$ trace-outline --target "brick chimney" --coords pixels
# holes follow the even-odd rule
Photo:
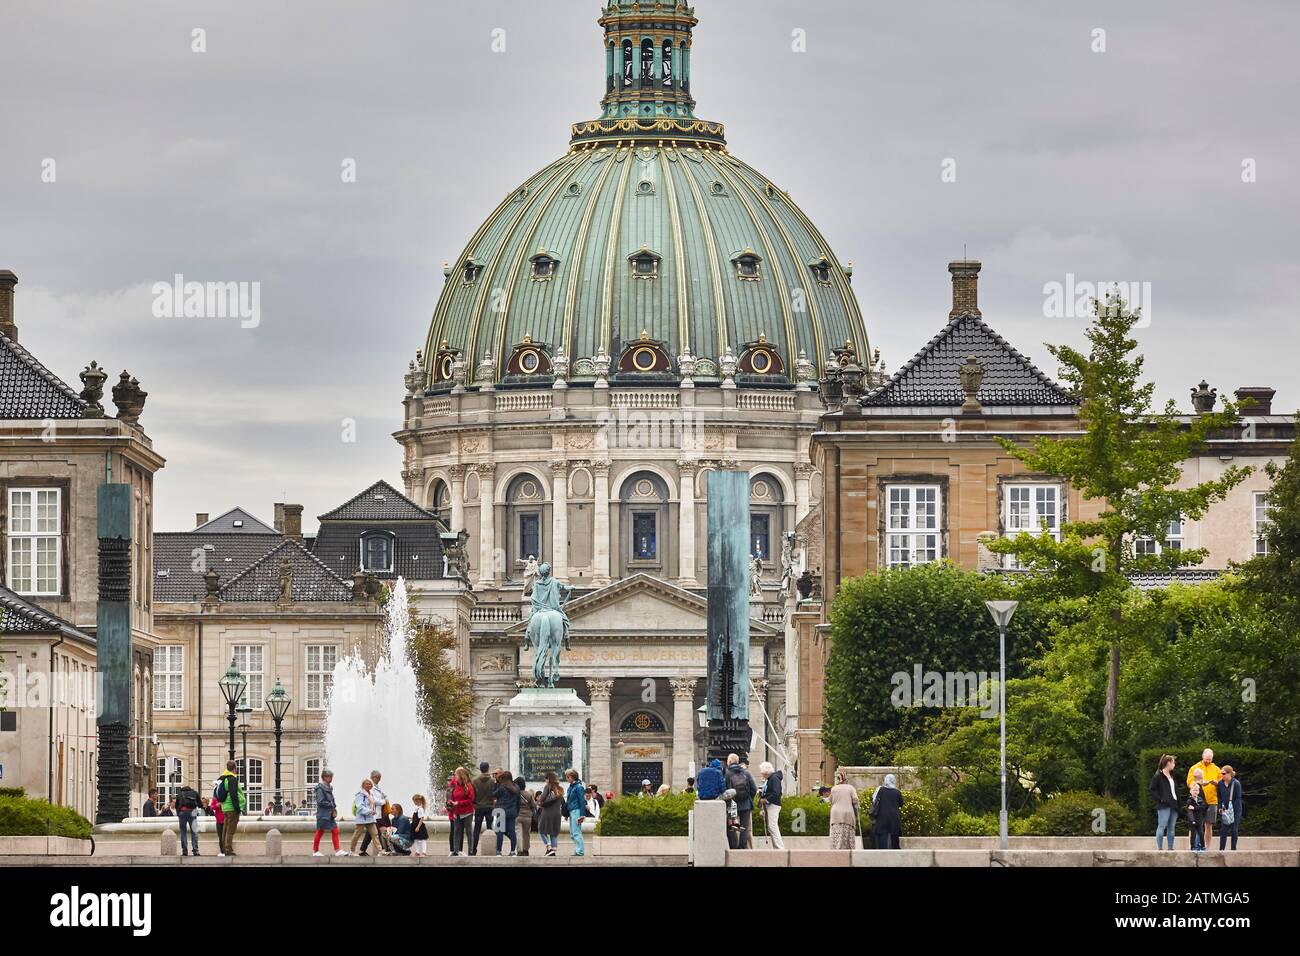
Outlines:
[[[195,528],[199,527],[207,523],[210,519],[209,513],[196,513],[195,518]]]
[[[14,318],[14,288],[17,283],[17,277],[11,270],[0,270],[0,332],[11,340],[16,342],[18,338],[16,324]]]
[[[280,533],[301,543],[303,542],[302,523],[302,516],[304,508],[301,504],[274,503],[274,527]]]
[[[1267,387],[1241,387],[1235,390],[1234,395],[1238,403],[1248,398],[1255,403],[1248,408],[1242,409],[1242,415],[1253,417],[1272,415],[1271,402],[1277,390]]]
[[[981,262],[976,260],[951,261],[947,267],[952,277],[952,308],[949,314],[950,320],[968,312],[972,313],[977,317],[982,316],[978,306],[978,277],[981,267]]]

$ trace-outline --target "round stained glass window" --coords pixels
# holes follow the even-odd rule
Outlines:
[[[656,365],[657,357],[654,349],[643,347],[638,349],[633,353],[632,362],[635,368],[639,371],[645,372],[652,371]]]
[[[766,374],[772,367],[772,358],[769,352],[762,350],[758,350],[753,353],[751,361],[754,371],[760,374]]]
[[[540,354],[534,350],[526,350],[520,354],[519,363],[524,372],[531,374],[536,372],[540,365]]]

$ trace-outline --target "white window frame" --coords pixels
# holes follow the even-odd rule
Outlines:
[[[304,760],[304,786],[306,806],[310,809],[315,809],[315,785],[319,780],[319,776],[324,764],[324,757],[312,757]]]
[[[254,711],[264,710],[265,690],[265,674],[266,648],[264,644],[243,643],[231,645],[231,655],[240,673],[248,682],[241,703],[245,700]],[[255,671],[252,665],[253,661],[258,665]],[[254,678],[256,678],[256,691],[254,687]]]
[[[184,709],[184,645],[161,645],[155,650],[153,672],[153,710],[179,711]]]
[[[1015,482],[1005,484],[1003,488],[1003,520],[1005,537],[1014,538],[1023,532],[1037,536],[1046,535],[1056,541],[1060,540],[1064,497],[1061,484],[1052,482]],[[1013,500],[1018,492],[1027,492],[1026,501],[1030,515],[1034,520],[1030,523],[1019,521],[1013,522]],[[1043,514],[1040,504],[1047,498],[1038,493],[1050,491],[1054,506],[1051,512],[1053,523],[1045,528],[1040,520]],[[1023,568],[1014,555],[1006,555],[1006,566],[1009,570]]]
[[[260,757],[249,756],[246,763],[241,755],[237,760],[236,771],[239,778],[240,785],[244,790],[248,813],[260,815],[265,807],[266,788],[265,763]],[[250,769],[257,769],[255,783],[250,774]]]
[[[177,796],[185,781],[184,772],[184,762],[181,757],[171,756],[158,756],[155,763],[154,784],[159,792],[159,801],[155,809],[161,814],[162,810],[169,805],[171,798]],[[174,769],[178,782],[173,784],[169,780],[169,772]]]
[[[6,576],[8,586],[18,594],[40,596],[57,596],[62,594],[62,489],[57,487],[12,487],[7,490],[7,535]],[[48,576],[43,581],[40,572],[40,559],[53,554],[52,581]],[[51,497],[53,510],[51,530],[49,511]],[[20,577],[17,572],[20,567],[26,567],[26,574]],[[41,509],[48,509],[43,517]]]
[[[1183,550],[1185,521],[1180,517],[1170,522],[1165,542],[1161,542],[1155,538],[1145,536],[1136,538],[1134,542],[1134,554],[1140,556],[1151,555],[1158,555],[1168,551],[1177,552]]]
[[[364,571],[375,573],[392,573],[395,564],[396,536],[390,532],[374,531],[364,533],[359,540],[359,566]],[[380,537],[388,542],[388,563],[386,567],[370,567],[367,562],[367,542]]]
[[[1268,491],[1254,491],[1253,496],[1252,523],[1252,532],[1254,540],[1254,553],[1257,557],[1269,554],[1267,539],[1262,535],[1268,522],[1268,514],[1272,510],[1272,506],[1267,500]]]
[[[934,562],[943,558],[942,523],[943,490],[939,484],[913,484],[891,483],[884,486],[885,518],[884,562],[886,568],[905,568]],[[934,552],[932,557],[923,557],[930,552]]]
[[[341,648],[336,644],[307,644],[304,650],[304,682],[305,694],[304,709],[311,711],[323,711],[327,709],[331,691],[334,666],[340,658]],[[324,662],[328,654],[332,657],[327,667]],[[313,667],[313,651],[318,658]]]

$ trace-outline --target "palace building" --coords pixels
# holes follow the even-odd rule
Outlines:
[[[799,528],[817,512],[822,479],[809,462],[809,441],[822,410],[815,389],[828,355],[847,346],[864,356],[870,347],[846,267],[786,190],[728,151],[723,124],[698,117],[691,77],[696,17],[685,3],[616,2],[603,11],[603,95],[599,117],[572,125],[566,153],[506,193],[451,264],[422,349],[408,371],[402,443],[406,495],[467,534],[468,577],[474,588],[468,639],[476,705],[472,730],[476,754],[495,763],[507,763],[506,718],[499,709],[532,680],[531,653],[522,649],[532,560],[549,562],[556,577],[574,586],[572,649],[562,656],[563,681],[592,706],[589,778],[606,790],[637,790],[644,778],[680,789],[703,753],[698,717],[705,686],[705,511],[711,470],[739,468],[751,474],[751,547],[758,560],[750,635],[751,723],[758,737],[750,759],[784,763],[787,754],[786,658]]]

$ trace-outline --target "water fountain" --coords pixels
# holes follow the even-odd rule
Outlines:
[[[326,765],[335,772],[334,787],[340,817],[352,817],[352,802],[363,778],[376,768],[383,774],[381,788],[390,801],[409,807],[412,794],[422,792],[433,806],[436,801],[429,774],[434,743],[419,714],[417,682],[409,648],[413,636],[406,585],[400,577],[392,589],[385,610],[384,643],[373,671],[368,667],[358,651],[336,662],[326,720],[325,743]]]

